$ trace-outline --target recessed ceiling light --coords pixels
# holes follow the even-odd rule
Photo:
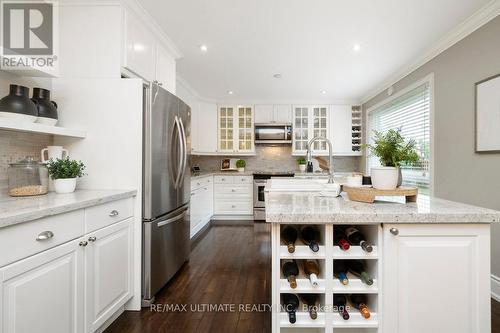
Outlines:
[[[327,92],[325,90],[322,90],[321,92],[324,96]]]
[[[235,93],[231,90],[229,90],[228,89],[227,94],[232,95]]]
[[[353,51],[357,52],[360,51],[361,47],[359,44],[354,44],[353,47]]]
[[[209,50],[208,49],[207,45],[203,44],[199,46],[201,52],[205,53]]]
[[[277,73],[273,75],[273,77],[278,79],[282,78],[282,75],[279,73]]]

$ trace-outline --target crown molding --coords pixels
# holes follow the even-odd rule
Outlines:
[[[499,15],[500,15],[500,0],[492,0],[456,27],[450,31],[429,49],[414,61],[410,63],[380,83],[373,89],[368,92],[361,100],[363,104],[367,102],[382,92],[437,56],[490,21]]]
[[[156,21],[144,8],[137,0],[121,0],[122,5],[127,9],[134,13],[140,20],[146,26],[159,38],[161,42],[175,59],[178,59],[183,57],[182,53],[168,35],[161,27]]]

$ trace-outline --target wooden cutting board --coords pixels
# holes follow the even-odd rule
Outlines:
[[[371,187],[350,187],[344,184],[343,189],[347,194],[350,200],[368,203],[373,203],[376,196],[403,196],[406,198],[406,202],[416,202],[418,194],[418,187],[407,187],[401,186],[394,190],[383,190],[375,189]]]

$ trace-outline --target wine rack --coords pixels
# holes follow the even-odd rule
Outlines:
[[[346,251],[340,249],[334,242],[334,234],[337,225],[327,224],[314,224],[320,232],[319,251],[315,253],[306,245],[301,242],[299,238],[295,244],[295,253],[289,253],[286,245],[281,238],[281,231],[287,224],[272,224],[272,301],[273,305],[272,324],[272,333],[382,333],[382,324],[379,319],[380,317],[382,301],[380,296],[382,288],[381,279],[381,251],[382,229],[380,225],[355,225],[373,246],[373,250],[370,254],[362,250],[360,246],[352,246]],[[289,322],[288,314],[281,308],[281,295],[286,293],[299,294],[319,294],[319,302],[318,317],[313,320],[301,302],[296,314],[297,321],[293,324]],[[333,298],[334,294],[366,294],[369,309],[371,314],[369,319],[365,319],[351,304],[349,320],[344,320],[339,313],[333,310]],[[359,278],[348,272],[349,284],[343,285],[334,275],[334,265],[338,260],[360,259],[364,261],[367,271],[373,279],[373,285],[367,285]],[[298,288],[292,289],[280,268],[283,259],[296,259],[299,269],[299,274],[296,278]],[[303,259],[315,259],[319,262],[320,272],[317,286],[313,286],[304,272],[301,264]],[[301,225],[294,225],[299,229]]]
[[[352,144],[352,151],[356,153],[361,153],[362,137],[362,111],[361,106],[352,106],[351,111],[352,109],[352,115],[351,119],[352,123],[352,130],[351,134]]]

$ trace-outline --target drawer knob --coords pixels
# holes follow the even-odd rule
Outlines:
[[[54,237],[54,233],[50,231],[43,231],[37,236],[36,241],[44,241]]]
[[[242,182],[246,181],[244,180],[246,179],[241,179]]]
[[[230,206],[233,208],[236,208],[236,206],[234,205]]]
[[[201,184],[198,182],[197,185],[198,186]]]
[[[399,230],[396,228],[390,228],[390,230],[389,230],[391,234],[397,236],[399,234]]]
[[[94,236],[92,236],[88,238],[88,241],[90,242],[94,242],[98,239]]]
[[[119,215],[119,212],[116,210],[112,210],[109,214],[110,217],[115,217]]]
[[[79,247],[80,246],[84,247],[88,245],[88,242],[86,241],[82,241],[79,243]]]
[[[233,192],[235,192],[235,189],[230,190]]]

